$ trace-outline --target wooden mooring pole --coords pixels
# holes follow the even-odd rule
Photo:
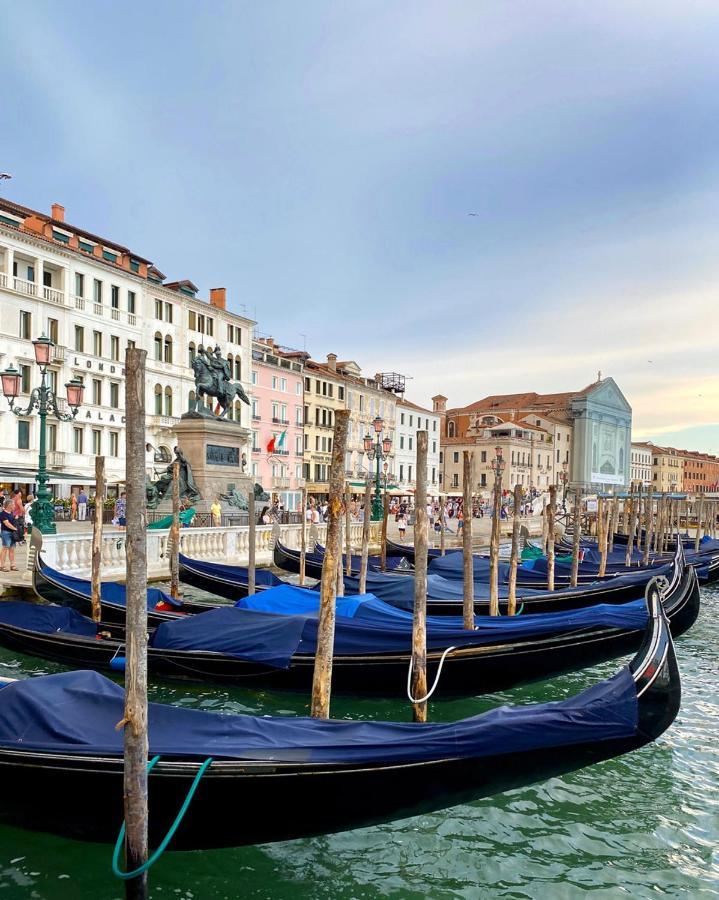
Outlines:
[[[654,500],[651,486],[649,485],[646,500],[646,530],[643,555],[642,558],[642,565],[645,566],[649,565],[650,551],[654,534]]]
[[[415,584],[412,639],[412,662],[411,696],[420,701],[412,704],[414,722],[427,722],[427,701],[423,699],[427,693],[426,654],[426,608],[427,586],[428,530],[427,503],[427,461],[428,431],[417,431],[417,444],[414,541],[415,565]]]
[[[381,532],[381,571],[386,572],[387,548],[387,541],[388,519],[389,512],[388,497],[385,491],[383,499],[383,512]]]
[[[470,630],[474,629],[474,590],[472,532],[472,466],[473,456],[472,451],[463,450],[463,519],[462,536],[463,558],[463,627]]]
[[[599,574],[602,578],[606,573],[608,540],[611,515],[611,501],[600,497],[598,504],[598,537],[600,556]]]
[[[351,489],[348,481],[345,487],[345,515],[344,519],[345,523],[345,539],[346,573],[349,577],[352,573],[352,555],[351,532],[351,515],[350,511],[351,495]]]
[[[704,505],[704,500],[702,496],[699,500],[697,508],[696,521],[696,528],[694,546],[695,552],[698,552],[700,546],[701,536],[701,528]]]
[[[91,565],[91,598],[92,618],[94,622],[99,622],[101,618],[101,563],[105,484],[104,474],[105,470],[105,456],[95,456],[95,479],[96,483],[95,498],[95,515],[93,525]]]
[[[253,596],[255,592],[256,566],[256,511],[255,502],[254,485],[250,485],[248,492],[248,583],[247,596]]]
[[[490,538],[490,548],[489,585],[490,591],[489,614],[493,616],[499,615],[499,580],[498,576],[499,568],[499,553],[501,518],[502,480],[503,468],[501,454],[495,458],[495,473],[493,491],[493,511]]]
[[[299,585],[303,586],[305,582],[306,558],[306,549],[307,539],[306,530],[307,508],[307,491],[305,486],[301,490],[301,513],[300,550],[299,577]]]
[[[367,479],[365,487],[363,514],[363,522],[361,552],[359,582],[359,594],[366,594],[366,585],[368,565],[370,529],[371,519],[371,483]]]
[[[519,512],[522,502],[522,486],[515,483],[513,500],[514,510],[509,575],[508,604],[508,615],[516,615],[516,594],[517,572],[519,557],[519,549],[520,519]]]
[[[332,456],[330,470],[328,513],[326,545],[321,577],[319,618],[312,689],[311,712],[312,718],[329,718],[336,609],[336,585],[338,564],[341,564],[341,511],[344,475],[344,463],[350,410],[337,410],[335,416]]]
[[[547,546],[547,588],[552,592],[555,588],[555,538],[554,534],[555,524],[556,500],[556,485],[550,485],[549,492],[549,503],[546,510],[548,535]]]
[[[618,509],[618,505],[619,501],[617,497],[613,497],[611,501],[610,514],[609,520],[608,549],[610,553],[613,551],[614,543],[614,535],[617,527]]]
[[[175,599],[180,599],[179,562],[180,528],[179,521],[180,496],[179,477],[179,462],[174,462],[173,467],[172,494],[172,523],[169,536],[170,544],[170,595]]]
[[[440,507],[439,511],[441,531],[440,532],[440,555],[443,557],[446,551],[445,546],[445,509],[446,499],[444,496],[440,496]]]
[[[146,351],[133,347],[126,350],[125,366],[126,400],[126,523],[126,649],[124,731],[124,808],[126,828],[125,850],[126,870],[133,871],[145,863],[148,856],[148,781],[147,770],[148,748],[147,695],[147,573],[145,459],[145,371]],[[147,874],[143,873],[135,878],[125,881],[125,897],[129,900],[147,900]]]
[[[570,587],[576,587],[578,582],[579,556],[581,532],[581,494],[578,488],[574,491],[574,511],[573,544],[570,583]],[[597,526],[599,526],[599,516],[597,519]],[[596,538],[599,540],[598,533]]]

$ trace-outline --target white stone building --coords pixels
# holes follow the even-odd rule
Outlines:
[[[397,402],[395,427],[393,437],[394,453],[393,476],[399,493],[413,494],[416,486],[416,440],[417,430],[428,430],[427,485],[428,496],[439,496],[440,452],[440,415],[401,398]]]
[[[631,485],[636,486],[641,485],[645,487],[652,484],[652,448],[643,443],[636,443],[632,442],[630,450],[630,477]]]
[[[199,345],[220,345],[223,355],[230,355],[234,379],[242,382],[247,394],[251,392],[251,321],[226,310],[225,288],[211,290],[209,303],[197,298],[197,288],[189,281],[168,282],[151,262],[116,243],[64,222],[64,207],[54,204],[49,215],[0,199],[0,369],[12,364],[21,369],[23,383],[17,406],[27,406],[29,392],[41,382],[31,341],[44,333],[56,343],[55,362],[49,367],[50,378],[60,397],[65,395],[64,383],[79,375],[85,383],[85,399],[75,421],[64,424],[48,417],[47,445],[51,487],[56,496],[67,496],[73,487],[93,485],[95,455],[105,455],[110,494],[117,492],[125,477],[124,354],[130,344],[147,350],[146,402],[147,440],[155,450],[149,454],[149,467],[164,468],[171,459],[175,425],[195,392],[191,356]],[[21,420],[9,411],[6,399],[0,397],[0,486],[31,488],[38,462],[39,420],[35,413]],[[250,428],[250,408],[237,400],[233,413],[245,428]],[[240,449],[249,459],[249,446]]]

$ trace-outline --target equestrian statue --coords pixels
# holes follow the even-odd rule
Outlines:
[[[229,361],[223,358],[220,347],[216,346],[213,351],[200,345],[192,361],[192,366],[195,378],[195,396],[194,407],[189,410],[190,414],[209,415],[203,399],[207,396],[216,398],[220,408],[218,418],[224,418],[231,407],[234,400],[237,396],[245,403],[249,405],[250,401],[240,383],[232,381],[232,375]]]

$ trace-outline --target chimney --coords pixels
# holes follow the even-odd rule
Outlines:
[[[52,219],[57,221],[64,222],[64,218],[65,212],[64,206],[54,203],[51,209],[51,215]]]
[[[337,355],[333,353],[327,353],[327,365],[330,370],[336,373],[337,367]]]
[[[211,305],[219,309],[226,309],[226,288],[223,287],[219,288],[210,288],[210,304]]]

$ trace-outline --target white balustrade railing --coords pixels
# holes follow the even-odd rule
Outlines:
[[[247,526],[208,528],[182,528],[180,532],[180,551],[187,557],[236,565],[246,565],[249,557],[249,530]],[[83,577],[90,573],[92,535],[90,531],[80,532],[65,532],[43,536],[43,557],[49,565],[61,571]],[[301,525],[258,525],[255,534],[255,552],[257,565],[271,565],[274,545],[277,538],[288,548],[299,550],[301,543]],[[125,575],[125,532],[114,528],[103,533],[101,552],[102,577],[109,580]],[[148,574],[153,577],[169,576],[169,529],[147,531]],[[307,550],[312,552],[314,541],[323,543],[326,539],[326,524],[307,526]],[[358,549],[361,543],[362,523],[354,522],[350,525],[352,546]],[[379,539],[379,523],[371,523],[371,542],[376,543]]]
[[[64,305],[64,292],[49,286],[43,286],[42,289],[44,299],[57,304]]]

